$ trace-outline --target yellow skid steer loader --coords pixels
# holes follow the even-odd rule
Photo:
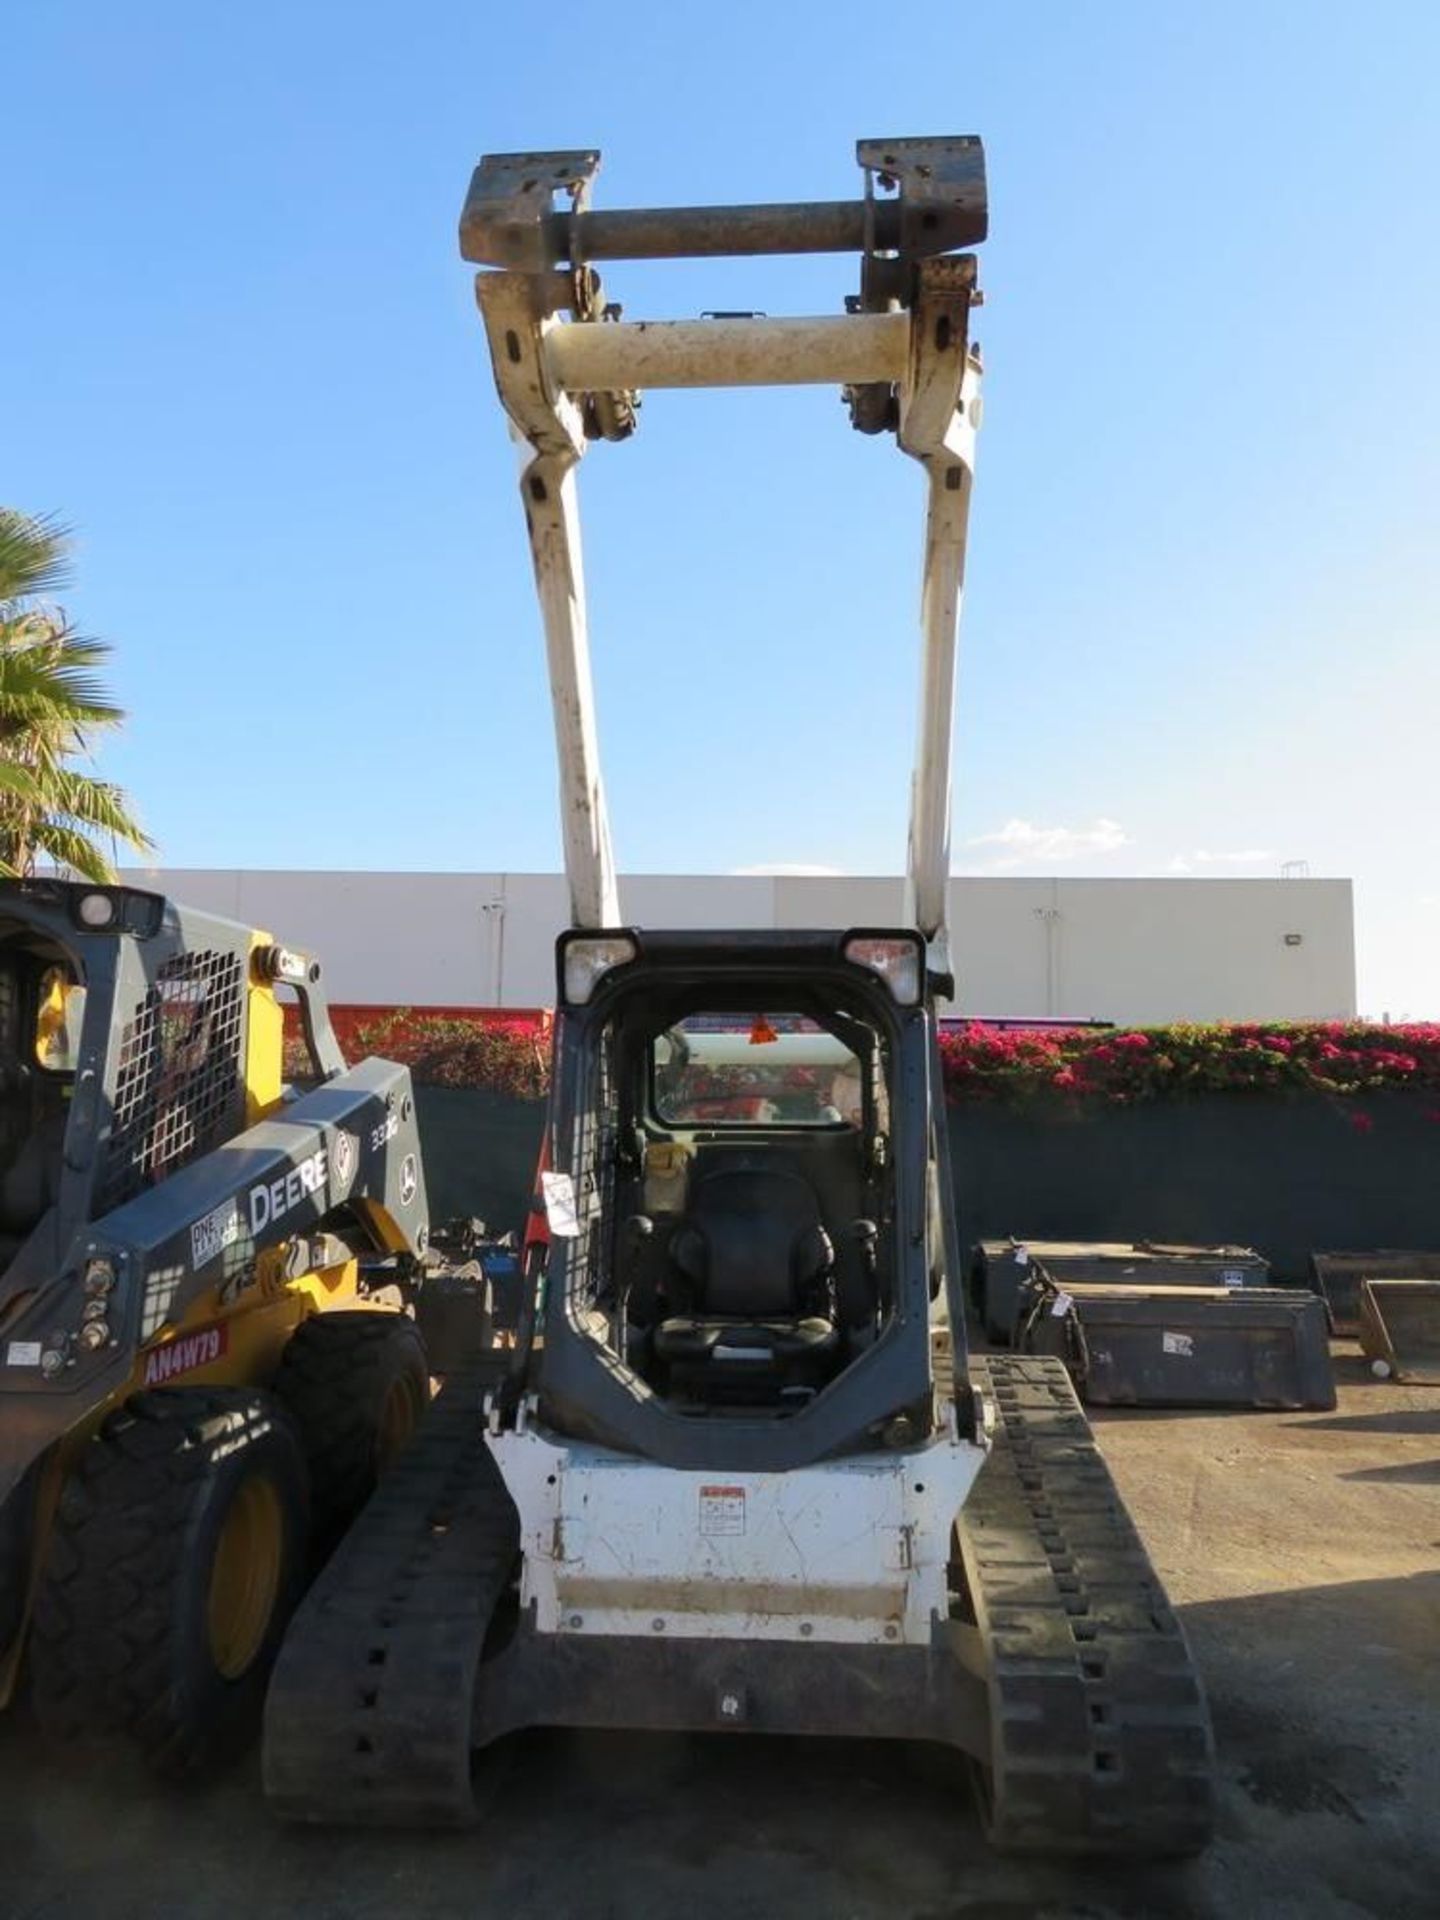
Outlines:
[[[261,934],[136,888],[37,879],[0,882],[0,1694],[7,1702],[26,1673],[42,1727],[62,1736],[129,1736],[160,1769],[181,1772],[224,1750],[253,1725],[283,1628],[317,1559],[330,1549],[417,1425],[429,1397],[429,1369],[404,1292],[427,1241],[426,1201],[409,1072],[377,1059],[346,1069],[331,1028],[316,961]],[[284,1085],[284,995],[298,999],[308,1056],[305,1092]],[[371,1292],[364,1259],[388,1284]]]

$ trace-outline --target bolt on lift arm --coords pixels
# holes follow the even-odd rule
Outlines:
[[[986,213],[983,154],[978,139],[956,138],[859,142],[866,196],[854,202],[590,212],[587,199],[600,157],[595,151],[488,156],[475,171],[461,223],[461,253],[484,268],[476,283],[500,396],[522,451],[522,491],[545,630],[557,736],[564,844],[573,925],[594,929],[621,924],[596,737],[574,471],[591,438],[622,439],[634,431],[640,388],[839,383],[860,431],[895,433],[901,447],[925,468],[929,487],[923,582],[921,706],[911,797],[906,916],[930,941],[933,971],[950,973],[946,924],[954,665],[980,399],[980,365],[968,342],[968,310],[979,301],[974,255],[949,250],[984,238]],[[695,321],[624,323],[605,302],[591,260],[840,251],[862,253],[861,290],[841,316],[774,319],[743,315]]]

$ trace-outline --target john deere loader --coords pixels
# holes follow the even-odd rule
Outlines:
[[[367,1292],[360,1256],[389,1253],[411,1262],[426,1246],[426,1202],[408,1071],[374,1059],[347,1070],[331,1030],[317,962],[261,934],[140,889],[37,880],[0,882],[0,1686],[7,1701],[27,1679],[42,1726],[59,1737],[126,1737],[161,1769],[180,1773],[227,1749],[254,1722],[280,1635],[306,1579],[411,1436],[430,1394],[424,1351],[397,1287]],[[304,1093],[283,1085],[283,996],[298,1000],[305,1037]]]
[[[1208,1837],[1212,1795],[1211,1725],[1183,1632],[1105,1467],[1058,1359],[969,1356],[937,1041],[937,1007],[954,993],[946,926],[953,666],[980,401],[980,363],[968,335],[987,200],[978,140],[862,141],[863,198],[803,205],[592,211],[593,151],[492,155],[476,171],[462,223],[501,401],[522,456],[521,487],[552,677],[572,926],[558,941],[555,1067],[542,1178],[548,1244],[531,1234],[520,1336],[451,1376],[418,1435],[302,1604],[282,1648],[266,1709],[264,1775],[273,1806],[294,1820],[449,1825],[473,1818],[472,1755],[512,1729],[538,1725],[858,1736],[940,1743],[972,1758],[988,1832],[1001,1846],[1115,1854],[1192,1852]],[[627,923],[617,889],[596,749],[574,475],[589,444],[632,436],[640,389],[833,382],[861,432],[895,438],[926,479],[921,694],[905,906],[894,924],[790,930],[659,930]],[[605,301],[596,266],[610,259],[829,252],[859,253],[860,286],[835,316],[629,322]],[[687,645],[682,606],[670,679],[652,690],[657,710],[672,699]],[[829,551],[792,557],[823,586],[841,562]],[[821,642],[814,661],[817,698],[835,689]],[[862,683],[849,688],[848,723],[866,726]],[[725,790],[697,767],[689,803]]]

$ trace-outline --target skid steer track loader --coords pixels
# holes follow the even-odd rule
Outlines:
[[[473,1817],[471,1753],[513,1729],[535,1725],[799,1733],[937,1741],[974,1758],[988,1832],[1000,1845],[1102,1853],[1186,1853],[1204,1844],[1211,1822],[1212,1750],[1207,1711],[1182,1631],[1104,1467],[1060,1361],[1030,1356],[968,1358],[937,1041],[936,1005],[953,991],[945,932],[953,666],[980,390],[968,324],[986,208],[978,140],[861,142],[864,199],[812,205],[591,212],[594,152],[491,156],[476,172],[462,221],[501,399],[523,453],[521,484],[552,674],[572,929],[559,940],[555,1071],[541,1180],[548,1235],[530,1234],[519,1338],[454,1372],[417,1437],[303,1603],[282,1647],[266,1709],[264,1779],[274,1808],[300,1821],[457,1825]],[[838,382],[861,431],[894,434],[928,477],[921,706],[904,924],[819,931],[666,932],[627,926],[620,912],[594,734],[573,472],[589,440],[630,435],[640,387]],[[836,317],[624,324],[605,303],[594,264],[605,259],[852,250],[862,254],[860,291]]]
[[[177,1773],[224,1752],[254,1723],[282,1628],[313,1566],[368,1498],[377,1474],[415,1431],[430,1393],[425,1353],[398,1287],[374,1298],[362,1289],[358,1256],[376,1249],[414,1258],[426,1247],[426,1204],[408,1071],[374,1059],[347,1071],[332,1034],[317,962],[258,933],[142,890],[39,879],[0,882],[0,1683],[8,1700],[26,1668],[41,1725],[59,1736],[129,1736],[160,1769]],[[300,1001],[311,1091],[283,1087],[283,991]]]

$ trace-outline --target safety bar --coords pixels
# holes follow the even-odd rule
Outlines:
[[[908,312],[804,318],[729,318],[694,321],[559,325],[545,335],[545,357],[555,385],[572,393],[600,393],[638,389],[827,384],[895,383],[905,377],[912,327]]]

